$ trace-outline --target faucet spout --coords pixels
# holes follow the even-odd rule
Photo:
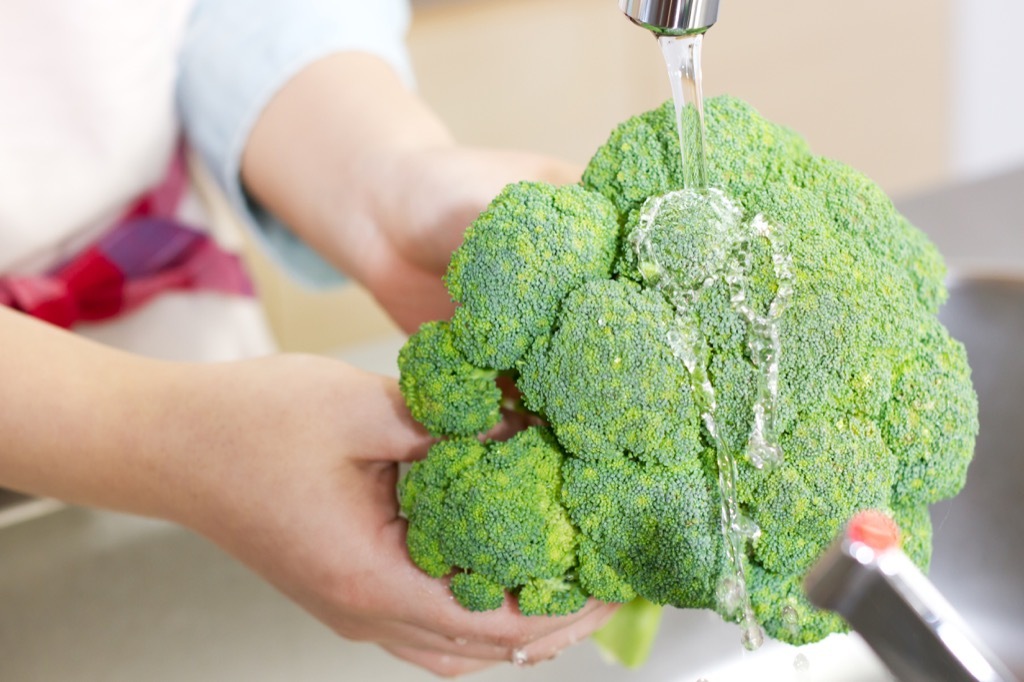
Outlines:
[[[651,31],[657,35],[694,35],[703,33],[717,21],[719,0],[620,0],[619,6],[629,19],[638,25]]]

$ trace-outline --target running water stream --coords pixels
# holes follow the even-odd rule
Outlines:
[[[757,468],[776,466],[783,456],[777,442],[774,424],[778,397],[778,362],[781,349],[778,322],[792,292],[790,257],[779,232],[760,215],[744,222],[742,209],[721,190],[709,187],[705,147],[701,73],[702,36],[659,36],[672,88],[681,153],[683,189],[650,199],[644,204],[632,241],[640,271],[647,284],[661,290],[676,309],[676,323],[667,340],[675,356],[686,366],[707,433],[714,443],[717,456],[720,511],[726,561],[717,590],[718,609],[727,616],[736,617],[742,628],[741,642],[750,651],[762,645],[764,634],[756,619],[746,586],[745,557],[747,543],[757,539],[761,529],[741,510],[737,496],[738,456],[743,455]],[[709,371],[711,349],[702,335],[692,308],[704,290],[723,280],[727,284],[732,308],[747,321],[750,360],[758,371],[758,389],[752,416],[753,427],[744,453],[735,453],[722,437],[716,418],[716,393]],[[704,270],[694,283],[683,283],[661,263],[655,232],[660,229],[685,230],[688,226],[676,216],[712,215],[712,225],[703,226],[710,242]],[[778,292],[763,313],[751,302],[747,286],[752,260],[751,243],[763,237],[770,245]]]
[[[658,39],[667,67],[674,102],[682,162],[684,188],[697,190],[706,188],[708,184],[704,130],[701,59],[703,34],[682,36],[661,35]]]

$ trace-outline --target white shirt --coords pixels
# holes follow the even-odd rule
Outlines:
[[[133,198],[158,182],[168,164],[178,131],[174,97],[178,48],[194,0],[6,0],[0,4],[0,146],[0,272],[37,272],[75,251],[113,221]]]
[[[162,178],[183,128],[246,224],[283,262],[311,280],[329,280],[332,273],[271,216],[248,204],[238,177],[239,161],[253,123],[272,95],[295,73],[329,52],[353,49],[377,53],[411,81],[402,41],[409,11],[404,0],[129,0],[4,0],[0,5],[0,273],[38,274],[78,252],[114,223],[132,201]],[[250,302],[212,294],[165,294],[145,309],[112,323],[80,326],[76,331],[137,352],[179,359],[222,359],[268,351],[271,346],[261,318],[253,310],[240,316],[217,311],[218,305],[255,308]],[[203,219],[193,194],[184,207],[191,225]],[[202,340],[193,343],[182,338],[185,328]],[[207,302],[190,306],[187,299],[197,296]]]

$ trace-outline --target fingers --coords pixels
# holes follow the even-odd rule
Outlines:
[[[453,678],[479,671],[495,665],[496,661],[484,661],[401,646],[385,645],[383,648],[393,655],[401,659],[425,669],[441,677]]]
[[[525,657],[524,663],[535,663],[552,659],[556,657],[565,649],[587,638],[595,631],[601,628],[614,614],[621,605],[593,602],[593,608],[585,613],[583,617],[565,627],[555,631],[529,644],[521,649],[521,655]]]
[[[498,647],[489,647],[461,640],[443,644],[439,647],[432,646],[428,641],[420,638],[407,640],[413,642],[419,641],[423,645],[407,644],[381,644],[385,649],[397,657],[444,677],[454,677],[478,671],[502,662],[519,666],[533,665],[556,658],[565,649],[584,639],[601,626],[613,615],[618,605],[601,604],[590,610],[586,615],[570,625],[522,647],[509,650]]]
[[[593,601],[576,613],[563,616],[524,616],[519,611],[513,600],[506,598],[506,602],[499,610],[481,613],[469,612],[455,602],[450,602],[452,613],[449,619],[437,624],[446,628],[446,634],[451,637],[468,636],[472,641],[505,647],[510,654],[517,650],[529,650],[530,646],[543,640],[546,646],[556,646],[560,649],[589,634],[588,628],[605,616],[606,605]]]
[[[380,623],[374,628],[363,629],[358,637],[347,637],[351,639],[376,642],[382,646],[401,647],[454,657],[489,662],[507,662],[512,659],[513,649],[470,640],[466,638],[450,638],[429,630],[398,622]]]
[[[365,372],[351,368],[352,372],[359,374],[358,380],[350,383],[353,388],[345,398],[346,419],[354,426],[347,435],[346,449],[355,459],[363,461],[388,462],[414,461],[423,458],[434,440],[426,430],[411,417],[395,379]]]

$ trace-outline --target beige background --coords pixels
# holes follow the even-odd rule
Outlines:
[[[764,114],[801,132],[817,152],[848,162],[878,181],[891,194],[902,195],[946,180],[951,175],[950,68],[947,57],[950,16],[949,2],[939,0],[863,0],[855,5],[826,0],[725,0],[717,24],[705,37],[705,93],[734,93],[755,105]],[[460,140],[469,144],[537,149],[584,163],[618,121],[655,105],[670,95],[658,47],[649,33],[627,23],[613,0],[435,0],[416,4],[409,45],[423,97],[444,117]],[[378,337],[394,330],[363,292],[351,287],[313,295],[286,281],[258,254],[252,257],[272,325],[284,349],[323,352]]]

